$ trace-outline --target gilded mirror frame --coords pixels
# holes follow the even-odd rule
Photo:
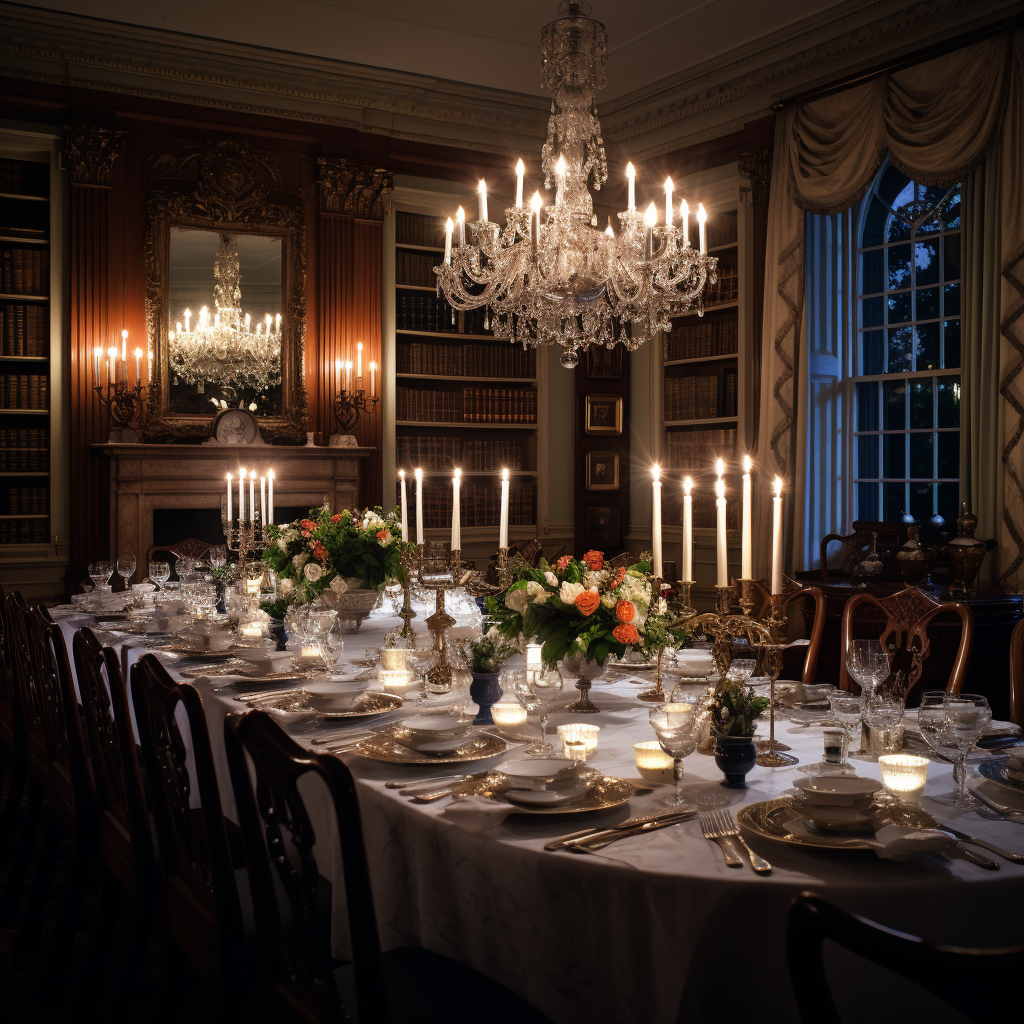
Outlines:
[[[142,432],[147,441],[191,441],[210,437],[215,415],[178,414],[170,409],[170,381],[167,338],[170,327],[168,306],[170,239],[171,227],[199,228],[231,234],[255,234],[281,238],[282,248],[282,406],[280,415],[257,418],[264,441],[282,440],[300,443],[305,440],[307,402],[304,375],[306,260],[303,200],[299,189],[282,183],[280,171],[265,157],[251,153],[247,143],[221,142],[187,149],[179,156],[162,155],[154,160],[147,175],[145,247],[147,333],[153,354],[153,372]]]

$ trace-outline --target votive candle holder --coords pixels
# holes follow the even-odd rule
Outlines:
[[[674,763],[672,757],[665,753],[657,740],[639,741],[633,745],[636,767],[641,776],[651,781],[669,783],[673,781],[674,777],[673,773]]]
[[[583,723],[568,723],[557,726],[557,733],[564,746],[573,743],[584,743],[587,758],[597,748],[600,726]]]
[[[527,711],[521,705],[508,702],[500,702],[491,706],[490,711],[495,724],[501,726],[519,726],[527,721]]]
[[[883,754],[878,758],[883,784],[889,794],[904,802],[917,803],[922,796],[927,776],[928,758],[906,754]]]
[[[410,684],[412,680],[412,673],[407,669],[402,668],[394,669],[380,667],[378,671],[378,681],[385,691],[393,692],[405,690]]]
[[[566,740],[563,744],[563,752],[565,757],[570,760],[580,762],[586,761],[588,752],[586,745],[583,741],[572,742]]]

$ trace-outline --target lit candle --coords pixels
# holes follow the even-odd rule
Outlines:
[[[725,485],[723,477],[724,469],[724,462],[719,458],[718,463],[718,478],[716,484],[717,532],[717,586],[724,587],[728,585],[727,540],[726,525],[726,510]]]
[[[452,240],[454,225],[452,220],[449,216],[446,221],[446,232],[445,255],[444,260],[445,264],[450,265],[451,259]]]
[[[665,714],[670,728],[677,728],[683,725],[692,714],[694,709],[694,705],[686,702],[680,702],[676,703],[667,703],[662,706],[662,710]]]
[[[246,473],[245,468],[239,468],[239,475],[238,501],[239,507],[239,521],[245,520],[246,516],[245,512],[244,493],[244,484]]]
[[[117,381],[117,359],[116,348],[112,346],[108,349],[107,364],[107,373],[108,385],[112,380],[115,384]],[[113,376],[110,375],[113,368]]]
[[[886,754],[878,757],[882,781],[887,792],[904,802],[918,803],[927,780],[928,758],[905,754]]]
[[[684,492],[683,503],[683,541],[682,564],[682,578],[686,581],[693,581],[692,552],[692,478],[688,476],[683,481]]]
[[[683,199],[680,204],[680,215],[683,234],[683,247],[689,247],[689,209],[687,201]]]
[[[255,507],[254,496],[255,488],[256,470],[251,470],[249,477],[249,485],[248,512],[250,520],[255,520]]]
[[[491,713],[494,723],[499,726],[519,726],[527,721],[527,710],[520,705],[509,702],[500,702],[491,706]]]
[[[751,474],[752,462],[748,454],[744,459],[744,471],[742,479],[742,524],[741,547],[741,579],[752,579],[752,528],[751,524],[752,514]]]
[[[348,359],[345,364],[345,390],[351,390],[351,379],[352,361]]]
[[[626,169],[626,173],[628,181],[628,211],[635,211],[635,169],[632,163],[628,162]]]
[[[141,383],[141,373],[140,369],[142,352],[140,348],[136,348],[134,351],[136,363],[136,377],[137,383]]]
[[[148,373],[147,379],[152,382],[153,374],[153,355],[151,349],[147,351]]]
[[[566,180],[567,166],[564,155],[560,155],[556,164],[556,205],[560,204],[564,197],[564,192]]]
[[[375,387],[376,365],[375,361],[370,361],[370,381],[371,379],[370,393],[371,397],[375,397]]]
[[[484,179],[480,179],[478,185],[479,207],[479,218],[481,222],[485,222],[489,220],[488,213],[486,183]]]
[[[536,259],[540,233],[540,221],[542,204],[542,200],[539,191],[536,191],[531,199],[530,207],[532,212],[531,217],[531,221],[532,251],[534,259]]]
[[[657,220],[657,209],[652,201],[645,212],[644,219],[644,260],[650,260],[653,256],[653,230]]]
[[[121,333],[122,343],[122,351],[121,355],[122,363],[127,363],[127,345],[128,331],[123,329]]]
[[[267,521],[266,514],[266,476],[260,476],[260,507],[261,519],[264,523]]]
[[[783,594],[783,547],[782,524],[782,479],[776,475],[774,482],[773,515],[773,540],[771,590],[772,594]]]
[[[400,502],[401,524],[401,539],[404,544],[408,541],[407,516],[407,497],[405,471],[400,469],[399,473],[400,485]]]
[[[516,166],[516,174],[517,178],[515,208],[522,208],[523,204],[523,191],[525,168],[523,161],[519,159]]]
[[[664,752],[657,739],[638,742],[633,745],[635,761],[638,772],[645,778],[656,781],[665,782],[671,780],[674,764],[672,757]]]
[[[94,359],[95,361],[94,376],[96,384],[100,384],[100,366],[102,350],[98,346],[94,348]]]
[[[226,476],[227,484],[227,520],[229,525],[231,524],[233,516],[232,499],[232,474],[229,472]]]
[[[671,226],[673,221],[673,183],[671,177],[667,177],[664,185],[665,193],[666,226]]]
[[[502,470],[501,497],[499,527],[499,548],[508,548],[508,542],[509,492],[509,472],[507,468]]]
[[[267,473],[268,483],[268,497],[267,522],[272,524],[274,521],[274,484],[275,474],[272,469]]]
[[[465,222],[465,213],[463,208],[459,206],[456,213],[456,220],[459,231],[459,245],[464,247],[466,243]]]
[[[455,469],[453,477],[453,504],[451,534],[451,550],[456,551],[461,550],[460,496],[461,484],[461,469]]]
[[[422,486],[422,468],[415,469],[416,491],[416,543],[421,546],[424,542],[423,517]]]
[[[706,223],[707,215],[702,202],[698,207],[698,211],[697,216],[699,228],[699,245],[701,254],[706,254],[707,250],[706,241]]]
[[[249,332],[251,328],[251,313],[246,313],[244,320],[244,331]]]
[[[362,382],[362,364],[363,342],[358,342],[357,347],[356,375],[357,385]]]
[[[658,579],[662,579],[662,484],[660,480],[660,467],[656,464],[653,468],[652,500],[653,504],[652,537],[652,575]],[[660,599],[660,595],[653,595],[655,600]]]

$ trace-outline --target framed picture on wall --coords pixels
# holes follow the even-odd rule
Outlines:
[[[623,350],[620,344],[610,350],[603,346],[591,345],[587,350],[586,376],[590,379],[620,379],[622,375]]]
[[[585,432],[589,435],[622,435],[623,404],[622,396],[611,395],[590,394],[585,397]]]
[[[607,491],[619,489],[619,453],[592,451],[586,454],[586,489],[590,491]]]
[[[618,546],[620,538],[620,510],[618,506],[605,507],[597,506],[588,506],[586,520],[586,533],[588,546],[606,550]]]

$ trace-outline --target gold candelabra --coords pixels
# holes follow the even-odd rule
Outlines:
[[[427,686],[434,694],[447,692],[452,689],[453,676],[447,632],[457,621],[445,610],[445,594],[460,584],[461,551],[455,549],[451,550],[448,559],[424,560],[420,545],[420,558],[419,582],[424,588],[435,591],[435,612],[424,621],[434,636],[435,659],[427,674]]]
[[[112,443],[119,442],[137,443],[141,440],[138,434],[131,425],[141,414],[143,406],[143,390],[148,394],[149,387],[137,380],[135,386],[129,386],[127,379],[115,381],[109,379],[105,386],[97,382],[92,389],[97,393],[101,408],[108,408],[111,424],[108,440]]]
[[[236,554],[239,572],[245,571],[251,561],[260,561],[260,558],[252,559],[253,554],[264,546],[265,540],[262,516],[258,514],[255,518],[228,521],[226,515],[222,515],[222,525],[224,532],[227,552]]]
[[[400,565],[401,569],[400,580],[403,592],[403,605],[399,615],[403,622],[403,627],[398,635],[403,638],[410,639],[415,635],[411,625],[411,620],[416,617],[416,611],[412,608],[411,593],[411,587],[415,572],[417,580],[423,557],[423,544],[415,545],[407,542],[402,544]]]
[[[770,680],[769,729],[769,740],[757,755],[757,764],[766,767],[777,767],[790,766],[798,763],[798,757],[782,752],[790,749],[787,745],[778,743],[775,738],[775,687],[782,665],[782,653],[786,647],[783,631],[786,625],[785,600],[782,594],[772,594],[770,599],[771,603],[767,624],[770,636],[769,641],[762,644],[761,648],[764,653],[764,668]]]
[[[379,396],[367,396],[365,388],[359,387],[354,391],[343,389],[334,398],[334,412],[342,434],[348,434],[353,430],[361,414],[371,415],[380,400]]]

